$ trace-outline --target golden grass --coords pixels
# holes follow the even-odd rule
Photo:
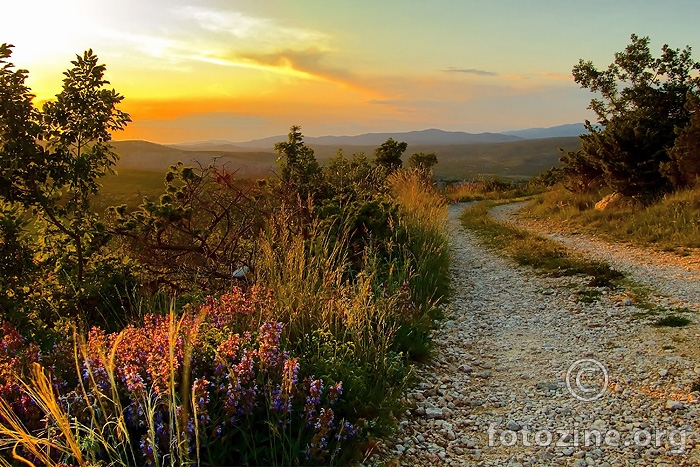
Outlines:
[[[661,250],[683,252],[683,248],[700,248],[700,187],[684,190],[667,195],[652,205],[644,207],[628,203],[621,207],[600,211],[594,209],[595,203],[604,197],[605,191],[582,194],[571,193],[559,187],[537,197],[524,212],[538,219],[558,222],[565,227],[583,231],[615,241],[629,241],[644,246],[652,245]]]

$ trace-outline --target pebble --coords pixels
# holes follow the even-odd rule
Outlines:
[[[519,431],[522,429],[521,425],[514,421],[509,421],[506,426],[507,431],[508,430],[515,431]]]

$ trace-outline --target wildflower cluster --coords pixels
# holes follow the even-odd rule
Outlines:
[[[332,407],[342,395],[342,383],[326,384],[320,379],[300,377],[301,364],[282,348],[283,323],[263,322],[254,332],[230,333],[214,325],[232,323],[241,311],[237,304],[245,302],[243,292],[236,290],[228,297],[218,300],[209,299],[199,311],[185,312],[181,317],[145,315],[142,326],[129,325],[118,333],[107,333],[95,326],[84,341],[78,339],[75,348],[81,373],[74,386],[55,385],[61,406],[70,418],[87,425],[102,417],[103,426],[122,419],[129,434],[129,442],[141,456],[139,462],[148,465],[160,465],[166,459],[179,459],[184,462],[206,454],[213,462],[246,463],[249,451],[271,463],[281,461],[279,445],[288,445],[283,451],[299,459],[306,458],[321,462],[336,454],[343,444],[355,434],[357,428],[344,420],[337,420]],[[41,362],[39,349],[26,343],[9,325],[4,325],[4,338],[0,342],[0,382],[5,395],[10,385],[15,395],[13,400],[24,401],[33,411],[13,405],[13,411],[22,421],[39,420],[44,416],[14,378],[21,373],[26,361]],[[252,292],[263,297],[267,295],[258,290]]]
[[[272,293],[269,289],[253,285],[246,292],[235,286],[232,291],[221,295],[218,299],[210,296],[206,298],[205,303],[201,309],[208,315],[208,320],[214,327],[219,328],[229,327],[246,318],[261,314],[261,310],[269,309],[272,305]]]
[[[0,397],[11,405],[13,412],[19,416],[29,427],[38,428],[42,426],[41,415],[35,402],[22,391],[18,376],[25,372],[31,363],[38,362],[40,358],[39,349],[35,344],[27,342],[8,322],[2,324],[2,335],[0,339]]]

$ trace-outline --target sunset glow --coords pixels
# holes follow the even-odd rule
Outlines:
[[[162,143],[215,139],[238,141],[285,133],[290,124],[299,124],[309,136],[434,128],[474,132],[495,131],[580,122],[593,116],[586,108],[591,96],[574,83],[569,72],[580,57],[604,66],[612,61],[612,51],[625,47],[631,33],[650,36],[656,52],[664,42],[674,47],[700,44],[700,36],[693,22],[700,10],[700,3],[675,1],[662,5],[651,1],[597,2],[500,1],[378,2],[173,0],[107,2],[103,0],[29,0],[2,7],[5,18],[0,41],[15,44],[12,63],[31,72],[29,80],[38,104],[60,91],[62,75],[75,55],[91,47],[107,67],[107,75],[115,89],[126,97],[122,108],[132,115],[133,123],[116,139],[145,139]]]

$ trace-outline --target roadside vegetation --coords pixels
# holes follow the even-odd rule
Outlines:
[[[556,220],[575,229],[599,234],[618,241],[629,241],[686,254],[688,249],[700,247],[700,123],[700,63],[692,60],[690,47],[680,50],[664,45],[660,57],[654,57],[649,48],[649,38],[632,35],[631,42],[624,51],[615,54],[614,62],[601,72],[592,62],[581,60],[573,69],[574,80],[582,87],[597,94],[589,106],[598,116],[596,123],[586,122],[588,133],[581,136],[582,148],[577,151],[562,151],[561,167],[548,170],[539,176],[538,181],[553,188],[535,199],[528,211],[535,217]]]
[[[593,287],[615,287],[621,285],[624,275],[620,272],[611,268],[608,264],[584,258],[557,242],[514,226],[498,222],[490,216],[489,212],[498,202],[488,201],[479,203],[466,209],[461,218],[463,225],[474,232],[486,245],[511,257],[519,264],[531,267],[544,273],[556,276],[584,275],[591,278],[589,285]]]
[[[451,202],[464,202],[488,200],[496,200],[516,198],[533,195],[542,191],[542,187],[536,185],[527,181],[520,180],[508,181],[495,177],[478,176],[473,179],[450,185],[445,188],[444,193],[447,200]]]
[[[524,213],[539,219],[552,220],[569,229],[600,235],[610,240],[625,242],[630,241],[643,246],[653,246],[662,250],[688,254],[688,249],[700,248],[700,188],[688,188],[671,193],[645,207],[631,202],[624,202],[616,206],[601,210],[595,208],[596,203],[609,194],[609,190],[597,190],[585,193],[573,193],[560,186],[538,196],[527,208]]]
[[[159,190],[149,173],[132,173],[132,183],[148,185],[137,203],[125,183],[109,194],[99,182],[112,172],[117,158],[109,143],[112,133],[129,124],[129,116],[118,109],[123,97],[107,87],[103,67],[91,50],[78,57],[65,75],[63,92],[41,109],[34,107],[26,73],[10,64],[11,46],[0,45],[0,265],[3,271],[0,283],[0,463],[4,465],[347,465],[370,452],[375,437],[389,434],[402,410],[399,394],[411,380],[410,362],[428,355],[431,329],[449,292],[446,203],[431,185],[435,154],[414,153],[406,170],[400,160],[407,144],[388,139],[370,158],[361,152],[348,157],[341,152],[322,167],[296,125],[277,146],[279,178],[241,179],[227,167],[174,165],[162,176]]]

